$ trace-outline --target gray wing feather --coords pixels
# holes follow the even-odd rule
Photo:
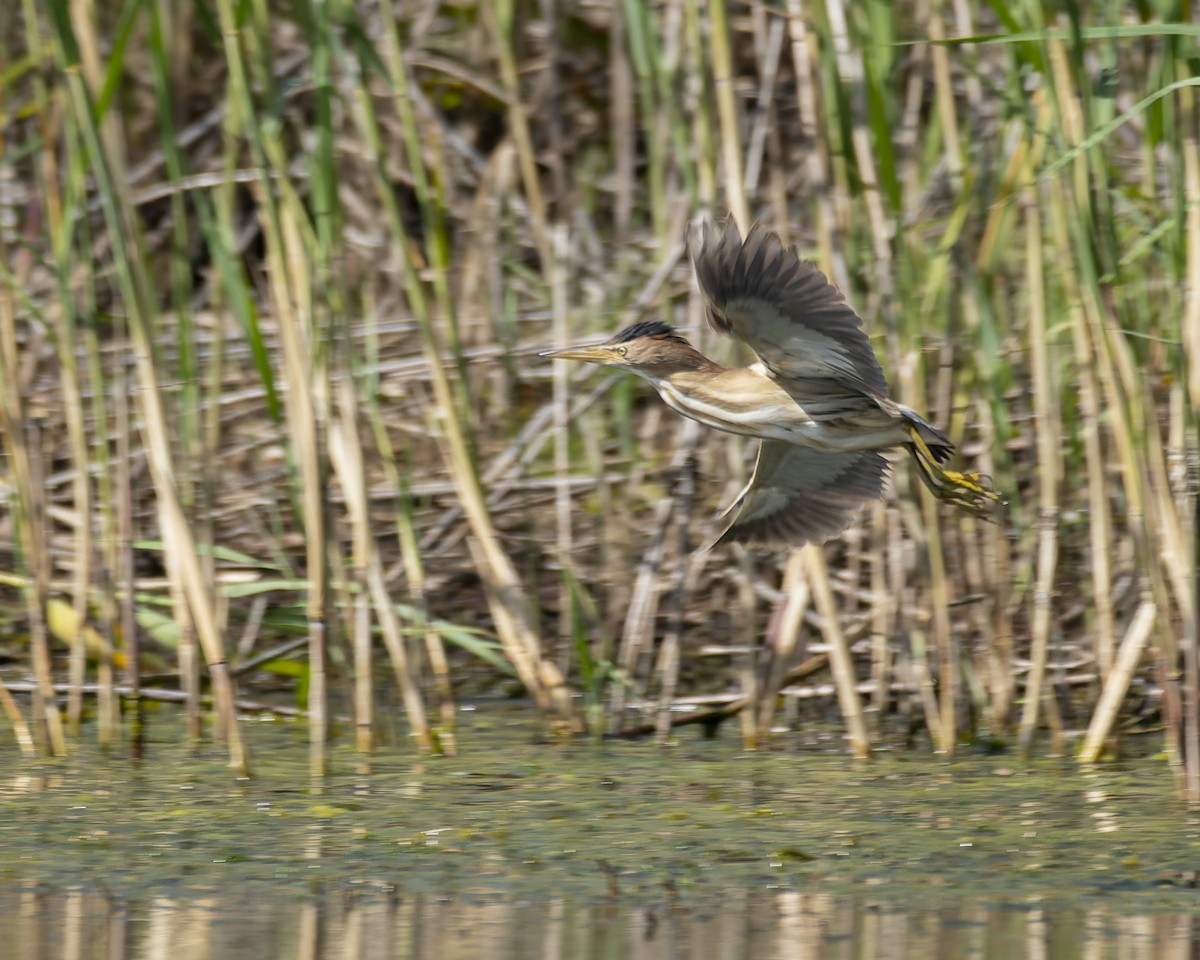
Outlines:
[[[733,514],[733,520],[713,545],[729,542],[781,544],[794,546],[821,542],[842,532],[865,502],[881,498],[888,471],[888,461],[876,451],[848,452],[828,452],[775,441],[764,441],[761,445],[753,477],[725,514]]]
[[[708,221],[692,236],[692,253],[695,272],[706,301],[708,321],[714,329],[748,343],[775,379],[793,382],[800,393],[806,384],[817,393],[846,388],[878,399],[888,395],[888,385],[857,313],[814,264],[800,260],[793,248],[785,248],[778,235],[759,224],[752,226],[744,242],[732,217],[727,218],[723,231]]]

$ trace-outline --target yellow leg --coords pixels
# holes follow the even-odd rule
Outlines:
[[[941,501],[954,505],[985,519],[989,519],[996,507],[1004,505],[1007,501],[979,473],[951,471],[945,469],[940,465],[915,425],[909,425],[912,453],[918,467],[918,473],[926,487]]]

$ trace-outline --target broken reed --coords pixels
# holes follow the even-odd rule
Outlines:
[[[657,702],[659,737],[669,736],[672,698],[706,643],[737,649],[746,742],[764,741],[792,663],[813,646],[827,656],[856,754],[871,749],[863,696],[882,711],[896,688],[915,697],[936,749],[949,754],[964,737],[1013,735],[1026,753],[1045,724],[1060,741],[1062,681],[1078,679],[1093,717],[1083,756],[1098,757],[1138,669],[1160,688],[1171,748],[1196,737],[1195,460],[1199,305],[1184,293],[1200,280],[1195,82],[1183,57],[1195,27],[1113,20],[1044,20],[1043,7],[994,5],[978,22],[966,5],[729,4],[715,0],[531,8],[509,2],[415,19],[407,8],[317,4],[303,23],[256,4],[216,3],[219,34],[188,5],[130,5],[122,17],[55,0],[44,23],[32,3],[6,13],[4,118],[10,191],[0,315],[3,324],[5,477],[16,517],[9,582],[23,584],[35,642],[60,595],[103,641],[89,653],[80,628],[54,634],[69,645],[68,729],[76,730],[89,657],[111,706],[115,660],[138,690],[137,619],[170,642],[198,735],[201,659],[210,666],[218,729],[236,766],[249,766],[233,712],[233,675],[216,665],[249,660],[283,628],[302,631],[313,770],[323,769],[329,681],[351,684],[358,747],[377,741],[374,636],[381,636],[418,749],[453,749],[453,644],[496,658],[472,627],[493,632],[504,660],[542,712],[566,730],[622,728],[633,704]],[[725,213],[765,220],[820,263],[866,317],[899,399],[931,413],[1013,500],[1006,523],[990,527],[939,509],[900,471],[894,500],[824,551],[743,556],[693,552],[743,472],[744,443],[681,425],[632,382],[543,366],[534,353],[647,316],[679,324],[717,356],[729,348],[706,333],[681,244],[688,217]],[[57,751],[53,663],[33,642],[38,741]],[[166,584],[149,592],[134,578],[136,540],[159,540]],[[67,471],[43,504],[33,476],[53,466]],[[763,639],[781,660],[760,665]]]

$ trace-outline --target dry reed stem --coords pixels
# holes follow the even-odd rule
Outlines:
[[[672,493],[676,503],[675,517],[676,547],[675,568],[670,587],[667,625],[659,650],[657,673],[659,677],[659,699],[656,728],[656,741],[661,745],[667,745],[670,740],[672,710],[674,705],[678,686],[685,607],[687,599],[688,574],[698,563],[689,564],[690,542],[689,532],[696,484],[696,463],[692,451],[696,442],[688,431],[694,431],[697,439],[701,431],[698,424],[688,421],[680,445],[685,453],[676,476]]]
[[[443,438],[446,461],[472,531],[470,550],[479,567],[500,641],[522,680],[544,714],[553,717],[572,729],[577,725],[560,673],[542,657],[541,646],[528,596],[512,562],[501,547],[481,489],[469,448],[465,426],[459,417],[452,384],[442,364],[443,350],[408,250],[408,242],[399,219],[393,216],[393,231],[404,252],[403,262],[409,305],[419,319],[423,352],[427,361]],[[396,30],[391,28],[387,34],[392,79],[399,95],[393,99],[407,138],[412,169],[424,171],[419,151],[412,148],[417,144],[415,124],[405,94],[408,80]],[[545,219],[539,191],[530,200],[538,246],[544,265],[550,262],[544,233]],[[435,288],[444,320],[453,328],[452,306],[445,292],[445,270],[435,272]],[[493,16],[494,38],[501,46],[504,17],[486,7],[485,16]],[[515,69],[503,50],[499,55],[508,80],[515,84]],[[518,101],[510,103],[510,120],[524,124]],[[384,8],[390,14],[390,2]]]
[[[803,0],[786,0],[786,6],[801,137],[808,187],[814,195],[817,214],[814,228],[818,244],[818,261],[842,289],[847,289],[844,255],[837,240],[837,228],[830,188],[828,144],[820,129],[818,100],[819,80],[816,51],[817,39],[808,29]]]
[[[725,0],[709,0],[710,52],[714,93],[719,121],[720,143],[725,189],[725,197],[730,212],[743,232],[748,230],[752,221],[745,193],[741,142],[734,86],[734,73],[731,50],[728,12]]]
[[[329,369],[315,359],[325,352],[314,349],[317,333],[313,315],[312,292],[308,282],[309,268],[299,233],[303,228],[291,206],[285,203],[278,207],[278,219],[267,230],[268,277],[278,318],[285,377],[288,387],[285,406],[290,437],[294,448],[302,510],[307,574],[308,668],[308,691],[310,770],[316,776],[325,774],[328,730],[327,651],[329,625],[328,597],[329,589],[327,559],[330,546],[327,536],[326,467],[321,437],[327,432],[328,412],[319,391]]]
[[[362,438],[359,434],[356,413],[358,406],[354,380],[343,362],[335,392],[336,417],[330,423],[328,450],[331,466],[344,493],[352,534],[351,556],[345,565],[347,580],[353,585],[350,620],[353,667],[353,700],[356,749],[363,753],[372,751],[375,740],[373,666],[371,620],[372,599],[368,581],[374,551],[374,540],[370,525],[362,450]]]
[[[535,246],[545,275],[551,276],[552,253],[547,220],[547,213],[537,168],[537,162],[521,94],[518,72],[509,35],[511,31],[515,0],[497,0],[496,4],[483,4],[481,13],[493,34],[493,45],[499,69],[500,78],[508,98],[507,109],[510,133],[517,152],[525,198],[529,205]]]
[[[74,472],[73,505],[79,519],[75,527],[75,573],[72,595],[78,628],[70,641],[69,677],[73,688],[79,688],[85,680],[86,653],[82,631],[89,615],[88,599],[92,578],[93,553],[91,475],[80,377],[76,352],[78,344],[74,322],[68,308],[58,312],[59,361],[61,365],[65,417]],[[67,710],[67,731],[72,736],[78,736],[82,717],[82,694],[73,691],[68,693]]]
[[[1019,735],[1019,745],[1023,755],[1030,755],[1037,726],[1039,706],[1044,698],[1049,701],[1053,695],[1043,690],[1052,623],[1052,596],[1058,560],[1059,477],[1055,458],[1063,440],[1056,431],[1057,419],[1051,379],[1051,345],[1048,341],[1044,280],[1040,256],[1030,256],[1027,260],[1027,287],[1029,294],[1029,339],[1032,349],[1032,369],[1036,443],[1039,452],[1038,491],[1038,539],[1036,579],[1033,591],[1031,670],[1027,679]],[[1024,206],[1027,250],[1042,249],[1041,212],[1031,189]]]
[[[1078,756],[1080,763],[1092,763],[1097,761],[1114,724],[1121,705],[1156,620],[1157,608],[1152,599],[1144,597],[1126,632],[1118,650],[1114,665],[1105,682],[1099,699],[1096,705]]]
[[[340,417],[331,433],[330,454],[344,491],[354,533],[354,557],[355,579],[360,591],[356,598],[354,650],[355,667],[356,743],[361,751],[370,751],[375,741],[371,610],[374,609],[392,665],[413,736],[421,753],[431,753],[434,748],[423,701],[414,675],[395,609],[387,592],[378,542],[371,527],[362,438],[357,424],[358,394],[354,377],[345,369],[338,384],[338,406]],[[453,752],[453,723],[443,734],[446,752]]]
[[[871,547],[868,562],[869,580],[872,599],[870,606],[871,644],[871,676],[874,686],[872,705],[877,719],[881,719],[887,703],[893,665],[893,656],[891,648],[891,633],[896,611],[895,599],[888,588],[886,558],[887,532],[887,511],[881,500],[872,509]]]
[[[822,631],[829,648],[830,664],[841,712],[846,725],[852,755],[857,759],[869,759],[871,752],[870,738],[865,722],[853,664],[829,585],[828,572],[824,552],[818,547],[811,545],[802,549],[807,555],[806,564],[816,612],[822,617]]]
[[[893,294],[893,260],[892,245],[894,226],[884,209],[878,178],[876,159],[866,118],[866,93],[861,59],[853,52],[850,38],[846,0],[827,0],[826,5],[839,79],[847,89],[851,113],[848,118],[851,134],[851,147],[862,185],[862,195],[871,237],[876,290],[885,310],[885,328],[892,329],[886,315],[891,313]]]
[[[0,679],[0,706],[12,727],[15,740],[22,756],[31,760],[37,756],[36,746],[28,725],[19,707],[5,683]]]
[[[115,478],[111,497],[115,498],[115,516],[108,532],[110,536],[107,570],[115,587],[119,602],[117,622],[109,623],[115,637],[118,624],[126,655],[125,678],[131,691],[130,740],[132,756],[141,756],[144,737],[143,704],[137,695],[141,681],[141,645],[136,621],[133,543],[134,539],[134,502],[131,449],[133,440],[128,398],[129,382],[128,373],[122,366],[113,377],[113,419],[116,436],[115,449],[110,450],[110,464],[114,455],[113,471]],[[115,697],[105,694],[111,708],[113,743],[116,739],[119,704]],[[114,679],[110,657],[101,657],[101,674],[106,672],[109,690]],[[110,599],[115,591],[110,590],[105,592]]]
[[[17,430],[25,430],[25,441],[18,449],[23,449],[24,468],[18,465],[17,476],[25,478],[26,488],[20,517],[24,544],[34,573],[26,593],[26,598],[30,629],[31,668],[38,684],[33,703],[32,719],[50,754],[61,757],[67,754],[66,733],[53,688],[53,671],[46,614],[49,594],[50,562],[48,547],[50,539],[45,500],[43,426],[41,410],[25,413],[25,426],[16,425]]]
[[[637,568],[625,616],[617,653],[617,665],[624,675],[634,679],[642,675],[639,666],[652,641],[660,594],[659,578],[665,552],[670,522],[675,510],[676,504],[673,498],[666,497],[656,505],[645,549]],[[615,730],[623,727],[627,693],[623,685],[617,684],[612,688],[609,708],[610,722]]]
[[[938,505],[929,497],[922,497],[925,528],[928,532],[927,544],[929,569],[930,603],[932,608],[930,641],[938,662],[937,706],[939,717],[934,745],[937,752],[953,757],[958,741],[958,730],[960,651],[957,637],[951,628],[949,612],[950,594],[942,537],[944,530]]]
[[[234,696],[210,595],[206,591],[192,532],[179,502],[165,412],[149,329],[149,287],[141,261],[128,255],[129,249],[136,247],[137,232],[127,190],[121,149],[102,143],[91,116],[91,99],[79,74],[68,68],[68,84],[74,118],[80,125],[94,169],[102,176],[106,219],[114,244],[118,278],[126,304],[139,386],[137,397],[142,418],[143,439],[156,492],[163,541],[167,546],[167,557],[183,583],[191,613],[212,672],[218,713],[226,723],[231,767],[248,772],[248,758],[234,714]]]
[[[453,717],[443,717],[436,745],[430,733],[423,700],[411,666],[406,643],[399,626],[397,615],[389,597],[378,552],[374,552],[367,573],[374,607],[409,721],[419,752],[432,752],[436,749],[443,753],[452,755],[456,752],[455,747]],[[453,711],[453,701],[448,690],[442,690],[444,708],[448,704]],[[426,630],[426,637],[434,631]]]
[[[613,222],[613,240],[619,249],[627,242],[634,204],[635,172],[634,83],[626,41],[626,28],[623,4],[617,3],[613,6],[608,35],[610,50],[610,101],[609,114],[613,137],[612,142],[614,187]]]
[[[1181,102],[1187,116],[1182,146],[1186,203],[1187,257],[1186,271],[1187,279],[1182,330],[1183,359],[1188,372],[1187,383],[1182,385],[1183,410],[1190,411],[1187,425],[1189,432],[1183,444],[1184,478],[1181,488],[1181,518],[1190,518],[1186,556],[1190,566],[1192,616],[1184,621],[1181,637],[1184,664],[1183,675],[1183,795],[1192,804],[1200,803],[1200,439],[1197,435],[1200,404],[1200,117],[1196,114],[1200,107],[1194,89],[1180,90]]]
[[[53,689],[53,677],[49,655],[46,607],[49,572],[49,534],[45,512],[45,492],[41,476],[43,451],[39,442],[40,430],[34,417],[41,417],[41,411],[28,411],[22,398],[16,330],[16,306],[10,290],[0,301],[0,398],[0,426],[7,437],[15,524],[20,536],[25,563],[33,574],[24,581],[23,593],[30,626],[30,652],[32,673],[38,681],[31,714],[33,727],[46,750],[55,755],[66,755],[66,741]],[[6,689],[3,705],[19,742],[29,741],[30,732]],[[8,253],[0,237],[0,260]]]
[[[756,722],[759,729],[770,733],[780,693],[791,664],[801,656],[804,646],[801,642],[804,615],[809,605],[811,593],[806,574],[805,553],[801,550],[790,551],[784,570],[781,589],[785,596],[783,603],[778,607],[767,630],[766,648],[768,653],[767,668],[759,692],[759,702],[754,707],[758,712]]]
[[[565,649],[570,649],[570,640],[574,631],[574,600],[568,573],[573,567],[574,541],[572,517],[573,509],[569,488],[563,483],[556,486],[554,507],[555,525],[555,553],[563,571],[558,590],[558,636]],[[555,349],[566,349],[571,342],[569,319],[567,270],[570,253],[569,235],[565,225],[556,224],[551,228],[549,276],[550,283],[551,331]],[[571,472],[569,416],[571,365],[559,362],[553,366],[552,399],[554,438],[554,471],[557,478],[565,480]]]

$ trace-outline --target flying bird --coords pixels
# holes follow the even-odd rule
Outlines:
[[[722,231],[708,221],[693,234],[692,259],[711,327],[748,345],[759,359],[748,367],[726,367],[707,358],[669,325],[659,322],[636,322],[602,344],[547,353],[554,358],[581,360],[627,370],[649,380],[670,408],[709,427],[762,440],[753,476],[723,515],[729,522],[715,544],[729,542],[798,545],[822,542],[842,532],[865,503],[882,497],[889,464],[882,451],[902,445],[910,454],[925,485],[938,499],[984,517],[1004,500],[979,474],[950,471],[942,467],[955,450],[949,439],[916,411],[895,401],[858,315],[815,265],[804,261],[773,232],[756,223],[744,239],[730,216]]]

